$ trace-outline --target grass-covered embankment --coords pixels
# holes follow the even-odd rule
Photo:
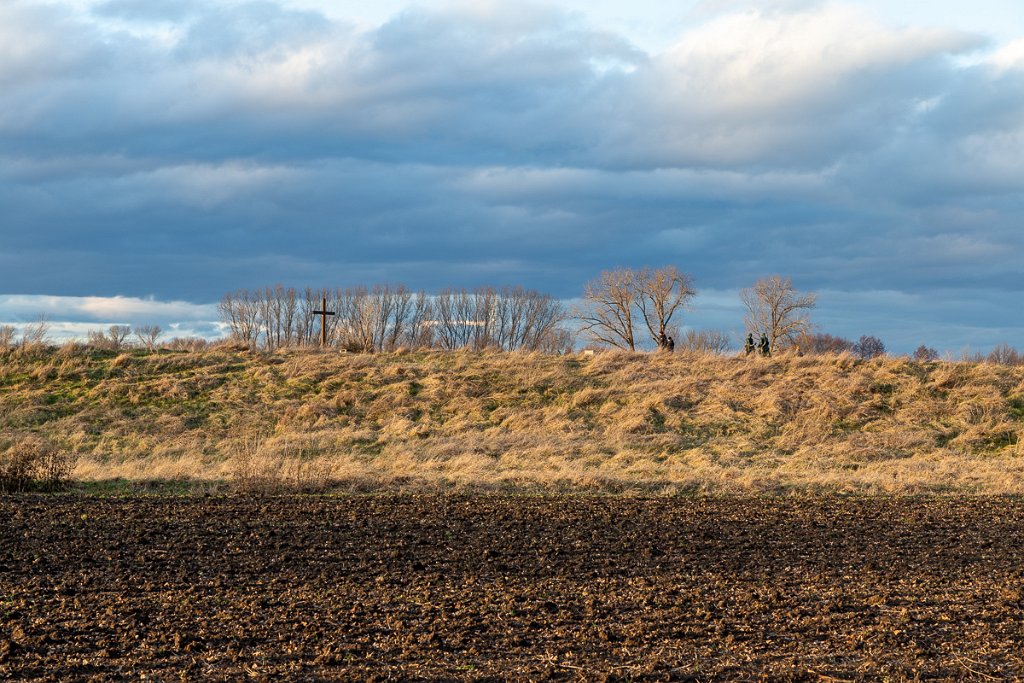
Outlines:
[[[419,352],[361,355],[297,351],[263,354],[227,349],[185,353],[132,351],[118,354],[67,345],[60,349],[0,351],[0,455],[35,439],[78,457],[72,476],[83,481],[112,479],[233,481],[243,485],[289,484],[312,488],[449,487],[670,492],[775,492],[798,491],[1024,493],[1024,451],[1018,444],[1024,428],[1024,368],[884,358],[863,362],[848,356],[752,359],[695,355],[600,353],[593,357],[459,352]]]

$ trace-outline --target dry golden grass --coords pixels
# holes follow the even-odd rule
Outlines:
[[[264,355],[229,349],[190,353],[98,352],[68,345],[60,349],[0,353],[0,455],[31,435],[79,456],[74,476],[80,480],[126,479],[234,480],[241,488],[358,489],[435,487],[456,488],[679,492],[1024,493],[1024,452],[1019,444],[1024,427],[1024,369],[1001,366],[884,358],[863,362],[849,356],[746,358],[688,355],[600,353],[592,357],[458,352],[403,352],[365,356],[293,350]]]

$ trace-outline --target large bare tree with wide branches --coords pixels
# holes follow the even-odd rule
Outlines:
[[[645,268],[638,270],[623,268],[602,272],[598,278],[586,284],[584,290],[584,304],[577,314],[582,323],[581,329],[595,342],[633,351],[641,344],[637,332],[645,328],[654,344],[660,348],[663,337],[673,318],[695,295],[691,277],[671,265],[657,269]]]
[[[584,288],[584,298],[586,302],[577,314],[581,322],[581,331],[585,332],[593,341],[632,351],[636,349],[636,342],[634,322],[634,305],[636,294],[634,285],[635,273],[629,269],[619,268],[611,271],[603,271],[598,278],[586,284]]]
[[[652,341],[659,346],[674,315],[681,309],[696,295],[691,276],[678,270],[674,265],[655,269],[644,268],[635,274],[634,283],[637,305]]]
[[[771,351],[775,351],[783,344],[788,344],[801,335],[809,333],[811,329],[809,311],[816,306],[816,293],[799,293],[790,279],[777,275],[773,275],[758,280],[752,287],[741,290],[740,297],[746,309],[745,321],[748,331],[756,334],[763,333],[768,336]]]

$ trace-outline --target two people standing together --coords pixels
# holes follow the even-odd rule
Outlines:
[[[751,355],[757,349],[761,355],[767,357],[771,355],[770,343],[765,333],[762,333],[759,341],[755,344],[752,333],[748,333],[744,348],[747,356]]]

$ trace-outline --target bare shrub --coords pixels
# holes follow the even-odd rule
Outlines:
[[[316,452],[302,445],[285,444],[281,445],[256,435],[250,435],[239,443],[232,459],[232,485],[238,492],[251,494],[310,493],[326,492],[331,483],[331,466],[329,461],[316,458]]]
[[[131,328],[126,325],[112,325],[105,331],[94,330],[87,333],[88,344],[94,348],[98,349],[116,351],[122,350],[126,345],[126,341],[131,333]]]
[[[938,351],[923,344],[922,343],[914,352],[912,356],[914,360],[921,361],[936,361],[939,357]]]
[[[22,330],[21,341],[21,346],[26,349],[34,349],[45,346],[48,336],[50,327],[49,322],[45,316],[40,316],[35,322],[25,325]]]
[[[179,351],[198,352],[207,350],[211,346],[211,342],[205,339],[197,337],[175,337],[160,344],[161,348],[174,351]]]
[[[825,333],[804,333],[794,338],[794,344],[804,352],[813,355],[836,354],[852,352],[855,343],[845,338]]]
[[[52,490],[64,484],[70,475],[77,459],[75,455],[37,436],[28,436],[17,441],[0,456],[0,491],[17,492],[35,489]]]
[[[0,328],[0,350],[5,350],[10,348],[13,346],[16,332],[16,328],[12,325],[2,325]]]
[[[676,344],[677,349],[695,352],[720,355],[726,353],[733,347],[728,333],[717,330],[688,330]]]
[[[88,349],[87,345],[74,340],[67,340],[60,345],[57,350],[57,356],[62,359],[68,359],[81,357]]]
[[[87,342],[90,347],[97,349],[109,349],[109,341],[105,332],[97,330],[91,330],[87,332]]]
[[[221,320],[228,325],[233,338],[253,349],[257,346],[260,332],[259,307],[254,293],[246,290],[226,293],[218,306]]]

